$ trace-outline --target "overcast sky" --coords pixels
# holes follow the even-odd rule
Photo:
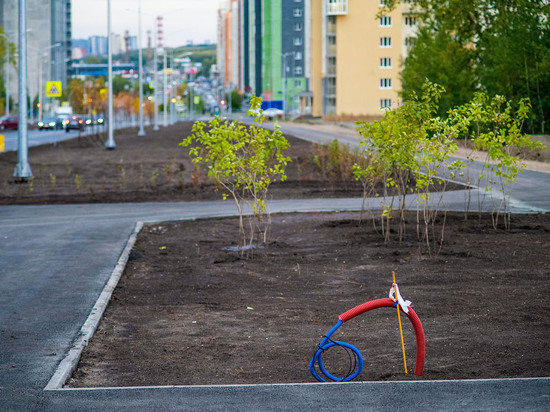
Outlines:
[[[212,43],[216,43],[216,13],[221,0],[141,0],[142,47],[146,47],[147,43],[146,31],[151,29],[153,36],[156,29],[156,17],[162,15],[164,22],[165,46],[172,47],[184,45],[188,40],[192,40],[195,44],[203,43],[206,39]],[[107,0],[72,0],[72,34],[75,39],[87,38],[96,35],[107,36]],[[111,17],[112,31],[117,34],[124,35],[125,30],[129,30],[130,35],[138,35],[138,16],[139,0],[111,0]]]

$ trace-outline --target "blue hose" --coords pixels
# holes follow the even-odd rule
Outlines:
[[[330,338],[335,331],[344,323],[340,319],[337,324],[325,335],[311,361],[309,366],[310,372],[319,382],[326,382],[328,381],[318,374],[315,367],[317,365],[321,373],[327,378],[332,381],[339,382],[347,382],[352,380],[358,376],[361,372],[363,367],[363,359],[359,350],[355,347],[347,342],[335,341],[331,340]],[[329,373],[325,368],[322,359],[324,351],[334,346],[340,346],[350,350],[354,353],[356,359],[355,372],[350,369],[347,375],[343,378],[339,378]]]

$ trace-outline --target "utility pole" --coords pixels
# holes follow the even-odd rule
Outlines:
[[[168,127],[167,110],[167,51],[166,49],[162,52],[164,52],[164,62],[163,83],[163,104],[164,114],[163,112],[164,127]]]
[[[107,27],[108,35],[108,139],[105,143],[105,147],[108,149],[115,149],[116,146],[113,135],[113,87],[112,64],[112,53],[111,18],[111,0],[107,0],[108,9],[107,11],[108,17],[107,15],[108,29]]]
[[[138,7],[138,32],[139,66],[138,64],[139,70],[139,127],[138,136],[145,136],[144,126],[143,103],[143,78],[142,55],[141,32],[141,0],[139,0]]]
[[[33,175],[28,160],[28,140],[27,117],[27,34],[26,25],[26,0],[19,0],[19,78],[19,110],[18,119],[19,123],[18,132],[18,162],[14,171],[14,176],[17,181],[25,182]]]

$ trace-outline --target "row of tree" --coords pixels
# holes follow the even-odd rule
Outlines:
[[[549,130],[547,124],[550,118],[550,2],[545,0],[417,0],[412,3],[413,10],[419,14],[421,21],[416,39],[404,64],[402,75],[403,98],[407,99],[414,93],[419,94],[426,79],[444,86],[446,91],[440,100],[439,112],[442,116],[450,109],[470,101],[476,92],[483,92],[491,96],[498,95],[504,96],[510,101],[518,102],[523,98],[528,98],[533,108],[525,125],[529,133],[544,133]],[[386,13],[403,0],[386,0],[386,7],[380,10],[380,14]]]

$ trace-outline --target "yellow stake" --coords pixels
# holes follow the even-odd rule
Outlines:
[[[397,312],[399,325],[401,340],[403,354],[405,373],[407,376],[407,365],[405,351],[404,340],[403,336],[402,325],[400,317],[400,311],[399,304],[397,304],[396,309],[397,307]],[[392,272],[393,280],[394,285],[396,285],[395,272]],[[395,299],[397,300],[397,288],[394,286]]]

